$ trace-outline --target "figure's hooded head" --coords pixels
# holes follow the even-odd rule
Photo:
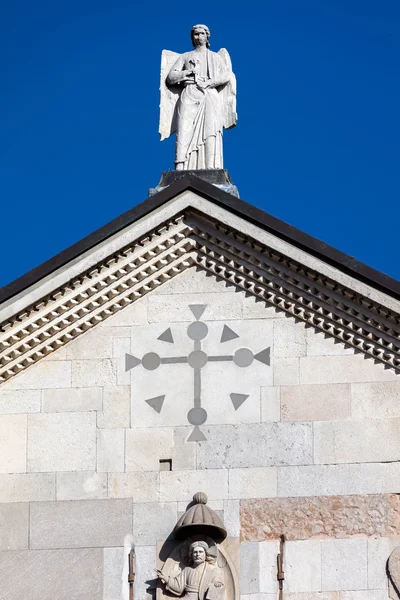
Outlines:
[[[205,44],[208,49],[210,46],[209,40],[210,36],[210,32],[209,28],[205,25],[201,24],[197,24],[192,27],[191,32],[191,37],[192,43],[194,47],[201,45],[199,38],[202,34],[205,34]]]

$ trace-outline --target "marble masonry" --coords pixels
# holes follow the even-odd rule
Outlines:
[[[163,600],[167,597],[218,600],[272,600],[279,595],[286,600],[376,600],[399,599],[400,497],[400,285],[192,175],[186,175],[104,228],[0,292],[0,600],[129,600]]]

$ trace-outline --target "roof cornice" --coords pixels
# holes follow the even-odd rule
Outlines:
[[[0,289],[0,304],[10,299],[69,263],[78,257],[160,207],[185,191],[192,191],[208,200],[302,250],[366,284],[400,301],[400,282],[372,268],[286,223],[203,180],[192,174],[186,174],[172,183],[169,187],[152,196],[37,267]]]
[[[84,333],[177,275],[190,266],[195,265],[265,303],[347,345],[388,368],[400,373],[400,314],[322,273],[230,226],[189,207],[181,213],[115,253],[2,324],[0,338],[0,382],[9,379]]]

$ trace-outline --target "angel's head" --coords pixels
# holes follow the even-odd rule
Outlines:
[[[199,46],[206,46],[208,49],[210,46],[209,42],[210,34],[210,29],[205,25],[199,24],[193,26],[191,30],[191,37],[192,43],[195,48]]]
[[[190,560],[194,566],[200,565],[211,558],[209,554],[209,547],[207,543],[203,541],[196,541],[189,546],[189,556]]]

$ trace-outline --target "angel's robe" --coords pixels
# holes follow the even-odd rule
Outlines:
[[[230,80],[231,74],[219,55],[207,49],[201,52],[195,50],[181,55],[171,69],[167,78],[167,84],[172,85],[179,83],[180,72],[196,68],[196,76],[193,81],[181,83],[182,89],[176,108],[176,131],[177,135],[175,164],[184,169],[221,169],[223,164],[222,155],[222,130],[224,125],[223,108],[220,96],[220,91]],[[203,90],[198,87],[195,80],[204,82],[211,80],[212,86]],[[205,149],[206,141],[214,137],[211,153],[209,148]]]
[[[223,576],[220,570],[217,566],[205,562],[195,567],[187,566],[175,577],[169,577],[166,585],[166,589],[175,595],[188,600],[222,600],[224,596]],[[220,585],[216,587],[214,583],[219,583]]]

